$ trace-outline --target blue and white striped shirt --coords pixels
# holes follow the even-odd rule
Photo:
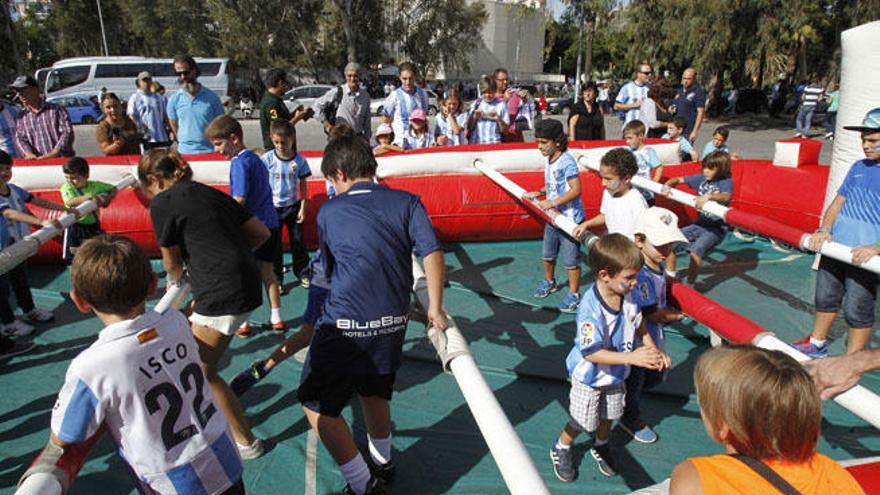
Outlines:
[[[482,112],[482,118],[477,120],[471,136],[470,142],[478,144],[493,144],[500,143],[502,132],[499,124],[494,117],[490,118],[487,114],[496,113],[501,119],[509,124],[509,114],[507,105],[501,98],[496,98],[490,102],[483,99],[477,100],[474,104],[469,115],[473,115],[478,110]]]
[[[4,248],[10,245],[14,241],[19,241],[23,238],[31,233],[30,227],[27,223],[7,219],[3,217],[2,212],[7,209],[12,209],[24,213],[28,213],[25,204],[31,200],[32,196],[29,192],[16,185],[9,183],[7,185],[10,191],[8,195],[0,195],[0,248]]]
[[[434,136],[435,140],[441,136],[446,136],[448,140],[447,146],[455,146],[465,144],[465,140],[467,129],[468,113],[462,112],[454,116],[444,116],[438,113],[435,119]],[[459,133],[454,133],[450,120],[454,119],[460,129]]]
[[[564,152],[553,162],[548,161],[545,167],[545,182],[546,196],[548,200],[555,200],[567,193],[570,189],[568,180],[580,178],[577,163],[569,152]],[[563,215],[569,218],[576,223],[581,223],[585,218],[584,206],[580,197],[576,198],[562,205],[557,206],[557,210]]]
[[[262,154],[261,159],[268,171],[270,184],[272,192],[273,207],[280,208],[292,205],[301,200],[299,196],[299,189],[300,181],[312,175],[308,162],[301,154],[296,153],[292,160],[284,160],[279,158],[274,150]]]
[[[412,127],[405,132],[403,143],[403,148],[406,150],[428,148],[433,140],[426,128],[424,133],[421,136],[414,134]]]
[[[631,104],[638,100],[644,101],[647,97],[650,86],[649,82],[642,86],[638,86],[635,82],[631,81],[623,86],[620,90],[615,101],[616,103]],[[639,112],[639,108],[635,107],[625,111],[624,126],[630,121],[638,119]]]
[[[161,143],[170,141],[166,126],[166,112],[167,102],[164,96],[153,93],[145,93],[138,89],[130,98],[127,112],[132,118],[142,132],[146,141],[152,143]]]
[[[643,313],[649,313],[667,308],[665,264],[661,263],[659,273],[646,264],[642,268],[637,277],[637,285],[632,291],[633,299]],[[646,319],[646,328],[658,350],[665,353],[665,340],[664,327],[662,323],[652,322]],[[641,340],[637,338],[637,343]]]
[[[383,105],[383,112],[385,116],[392,117],[392,127],[395,136],[394,145],[403,146],[404,135],[409,127],[409,116],[414,109],[421,108],[427,113],[429,106],[428,99],[424,90],[420,88],[416,87],[412,93],[407,92],[401,87],[392,92],[386,99]]]
[[[16,107],[8,103],[0,103],[3,106],[0,109],[0,150],[4,151],[13,158],[18,156],[16,150],[14,139],[15,129],[15,118],[18,112]]]

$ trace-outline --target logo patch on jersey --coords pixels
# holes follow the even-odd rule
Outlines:
[[[139,343],[143,344],[153,340],[158,337],[158,333],[155,328],[151,328],[141,332],[137,334],[137,338]]]
[[[644,282],[639,285],[639,287],[643,300],[647,301],[649,297],[649,290],[648,283]]]
[[[586,321],[581,325],[580,332],[580,344],[582,348],[589,345],[593,342],[594,338],[595,330],[595,326],[591,321]]]

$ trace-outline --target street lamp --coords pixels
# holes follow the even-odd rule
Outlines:
[[[109,54],[104,25],[102,13],[100,0],[96,0],[99,19],[103,44],[104,54],[105,56],[109,56]]]

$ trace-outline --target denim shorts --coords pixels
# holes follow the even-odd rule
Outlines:
[[[697,224],[693,224],[683,227],[681,231],[687,239],[689,243],[684,247],[684,243],[679,244],[679,247],[683,247],[687,251],[696,255],[702,258],[710,251],[721,242],[726,234],[726,231],[707,228]]]
[[[561,246],[563,263],[566,269],[571,270],[579,268],[580,259],[580,249],[578,243],[550,224],[545,224],[543,243],[542,256],[545,261],[555,261],[559,252]]]
[[[821,257],[816,279],[815,306],[817,312],[838,312],[842,307],[845,320],[851,328],[872,328],[874,323],[878,278],[877,274],[828,257]]]

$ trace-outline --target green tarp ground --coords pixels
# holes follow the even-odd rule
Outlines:
[[[540,277],[540,241],[448,245],[446,306],[469,341],[476,360],[552,493],[625,493],[666,479],[674,466],[686,457],[721,452],[704,433],[692,387],[693,364],[708,347],[705,328],[688,320],[667,330],[667,347],[676,365],[663,386],[642,396],[644,416],[661,437],[654,445],[638,444],[616,429],[611,442],[621,468],[621,475],[610,479],[600,475],[588,454],[580,463],[580,478],[570,485],[555,479],[547,453],[567,418],[568,389],[563,362],[574,336],[574,315],[560,314],[555,308],[562,296],[559,292],[541,301],[530,296]],[[501,476],[451,375],[443,374],[425,342],[423,324],[410,322],[406,348],[408,357],[398,375],[393,406],[395,429],[393,448],[399,474],[390,494],[506,494]],[[78,313],[68,298],[69,272],[62,267],[36,267],[30,271],[38,306],[55,310],[57,321],[40,327],[33,340],[40,346],[30,353],[0,362],[0,494],[13,494],[15,481],[47,442],[50,412],[69,360],[91,343],[101,324],[94,318]],[[814,277],[811,255],[778,253],[765,242],[745,243],[731,237],[710,255],[697,288],[789,341],[802,337],[811,326]],[[258,436],[268,440],[269,452],[262,458],[245,463],[245,480],[248,493],[306,493],[308,428],[294,394],[302,367],[291,358],[248,393],[242,402]],[[837,459],[876,455],[880,448],[879,432],[833,403],[826,403],[819,451]],[[99,444],[71,490],[71,494],[135,494],[126,470],[107,438]],[[220,368],[228,379],[257,358],[265,357],[284,337],[262,330],[247,340],[235,339]],[[315,469],[316,493],[338,493],[345,484],[328,454],[318,441]],[[295,287],[284,299],[284,314],[296,328],[305,305],[305,290]],[[843,353],[844,321],[834,325],[832,353]],[[880,392],[880,376],[871,374],[861,384]],[[353,421],[357,442],[365,443],[364,423]],[[255,323],[269,319],[266,305],[251,317]],[[580,459],[590,442],[583,436],[575,450]],[[583,287],[593,280],[588,270],[584,269]],[[352,421],[351,408],[344,413]]]

